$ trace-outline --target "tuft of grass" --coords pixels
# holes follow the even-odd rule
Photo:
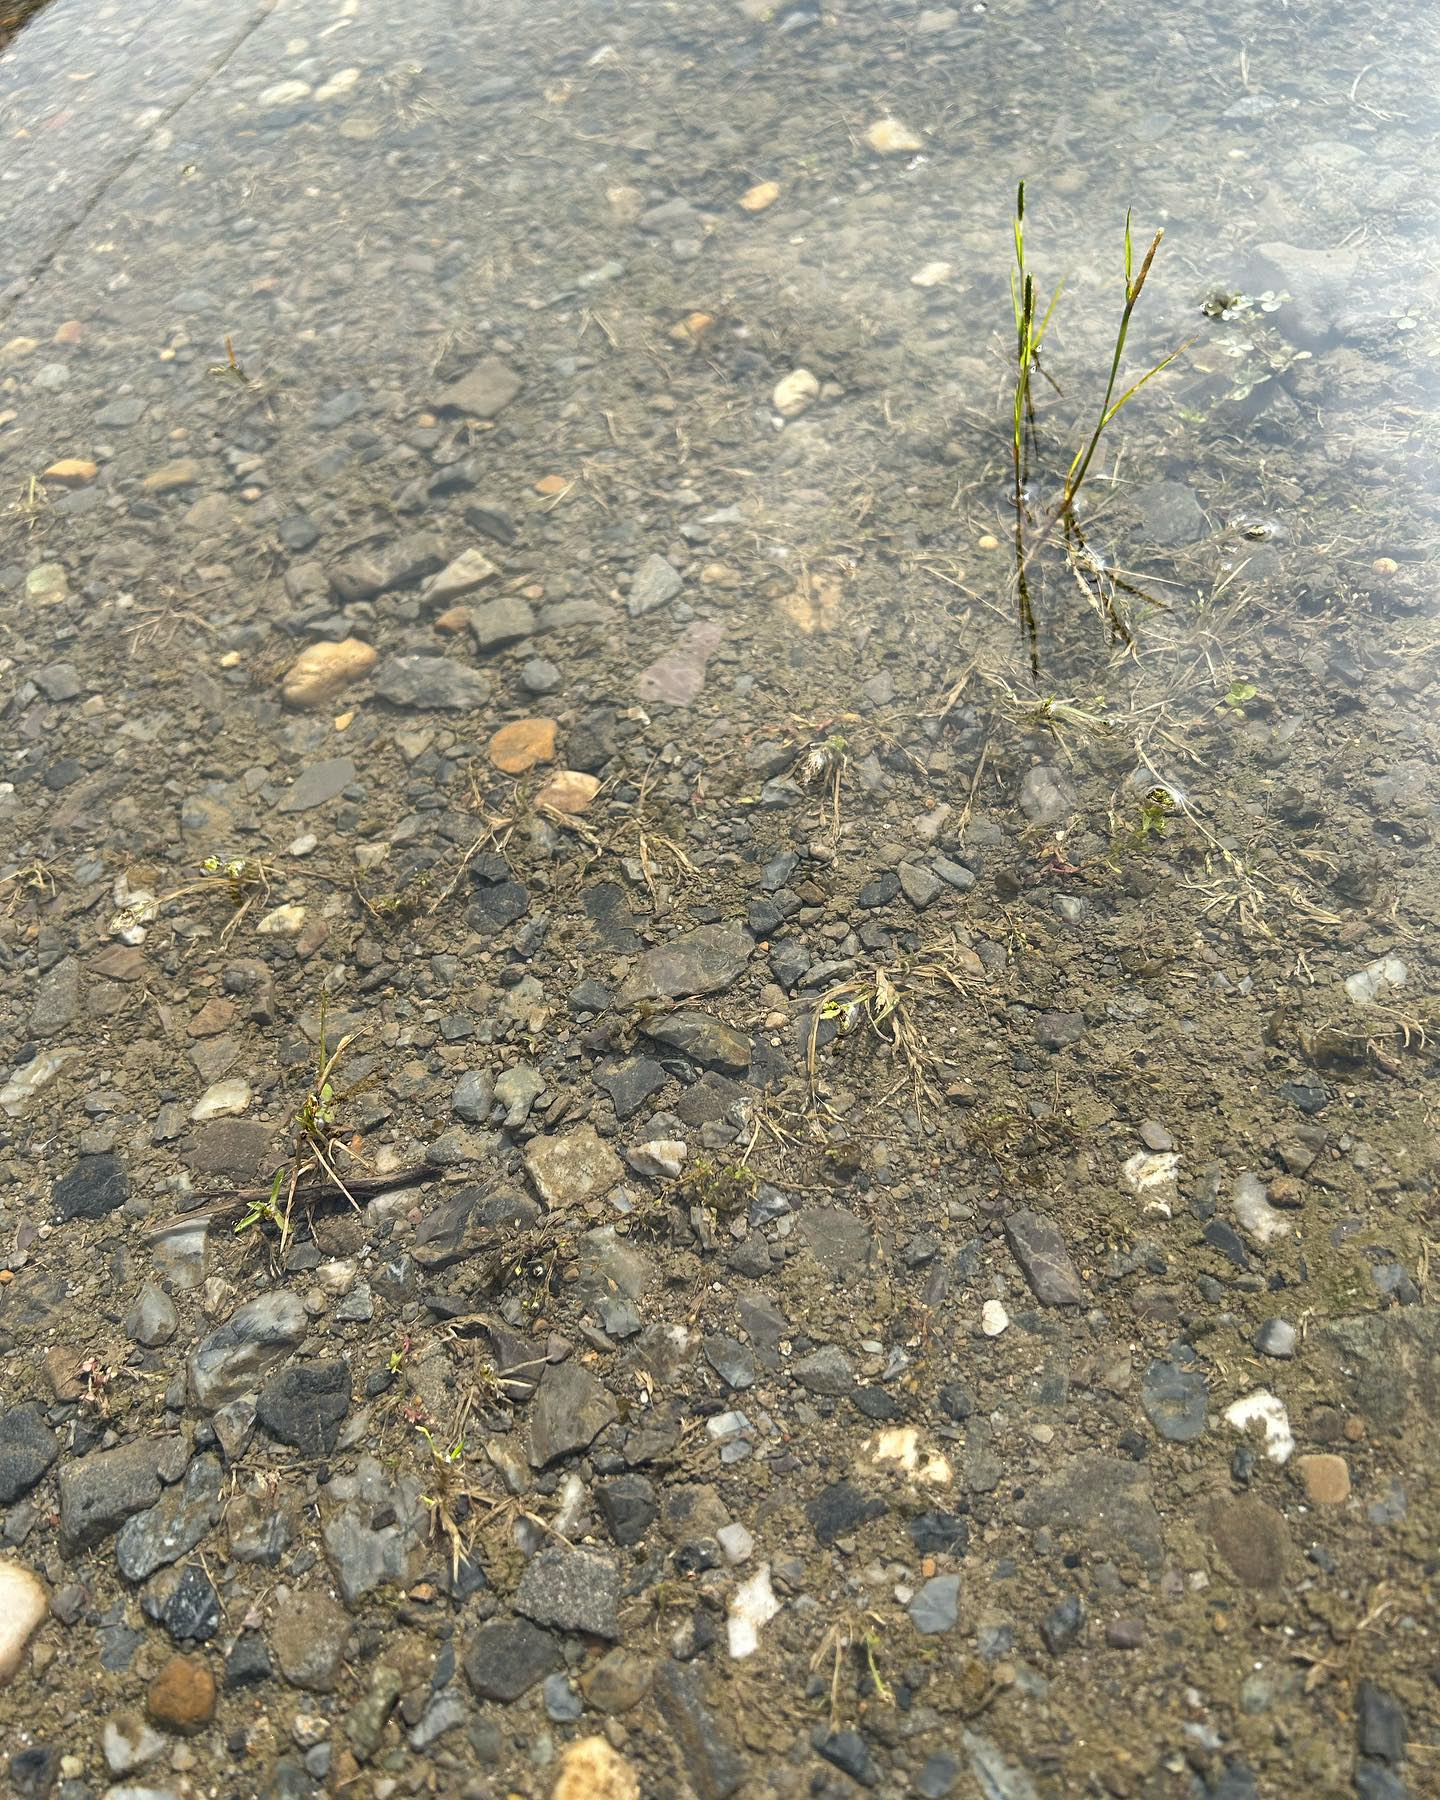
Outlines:
[[[268,1225],[277,1233],[281,1258],[292,1236],[297,1193],[304,1184],[316,1180],[337,1190],[358,1212],[359,1204],[338,1167],[343,1156],[365,1167],[357,1151],[345,1142],[345,1128],[339,1118],[341,1106],[359,1091],[359,1084],[343,1090],[335,1085],[339,1066],[358,1034],[346,1033],[332,1046],[328,1043],[325,1005],[322,1000],[314,1080],[293,1115],[294,1137],[291,1158],[275,1170],[269,1190],[250,1198],[234,1229],[237,1235]]]
[[[1070,562],[1079,584],[1126,643],[1134,641],[1119,609],[1117,594],[1122,591],[1151,599],[1104,567],[1085,544],[1076,515],[1076,503],[1107,430],[1133,398],[1182,354],[1187,343],[1157,362],[1116,394],[1130,326],[1163,238],[1163,230],[1156,232],[1137,267],[1130,212],[1126,214],[1123,237],[1124,301],[1115,336],[1104,393],[1094,427],[1070,460],[1059,496],[1040,518],[1038,529],[1027,546],[1026,527],[1033,522],[1028,496],[1028,453],[1036,437],[1032,379],[1037,372],[1055,385],[1041,363],[1041,349],[1065,285],[1064,278],[1057,284],[1043,314],[1039,314],[1035,282],[1028,266],[1025,235],[1025,181],[1018,183],[1013,223],[1014,265],[1011,272],[1011,298],[1016,337],[1016,364],[1012,411],[1012,461],[1017,609],[1030,648],[1032,667],[1038,671],[1037,631],[1028,573],[1040,549],[1057,528],[1064,528]]]
[[[863,1026],[889,1048],[902,1071],[897,1087],[909,1085],[917,1117],[924,1120],[924,1101],[940,1099],[929,1073],[936,1061],[916,1015],[916,1002],[923,997],[946,989],[962,994],[970,984],[943,952],[927,951],[890,969],[879,966],[836,983],[822,995],[811,1018],[805,1058],[813,1103],[818,1097],[818,1035],[822,1021],[833,1020],[841,1037]],[[886,1101],[897,1088],[893,1087],[879,1098]]]

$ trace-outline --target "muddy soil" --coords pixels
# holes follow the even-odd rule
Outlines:
[[[6,281],[0,292],[0,1507],[0,1713],[17,1796],[1072,1796],[1423,1795],[1440,1791],[1433,1604],[1440,1315],[1436,1308],[1436,364],[1435,33],[1409,9],[973,6],[284,4],[240,14],[195,0],[140,15],[57,0],[0,57]],[[1010,208],[1025,176],[1027,251],[1043,294],[1068,273],[1041,359],[1019,542],[1035,629],[1017,618]],[[1126,349],[1131,377],[1186,344],[1113,424],[1066,533],[1045,523],[1104,393],[1130,207],[1140,249],[1166,227]]]

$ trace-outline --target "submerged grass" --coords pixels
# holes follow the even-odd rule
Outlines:
[[[1011,432],[1017,610],[1030,650],[1032,668],[1038,674],[1037,628],[1030,582],[1030,566],[1057,528],[1064,529],[1069,564],[1079,585],[1119,637],[1129,644],[1133,639],[1118,598],[1122,592],[1159,604],[1105,565],[1086,545],[1076,512],[1077,502],[1105,434],[1121,411],[1152,379],[1169,367],[1188,345],[1181,345],[1117,393],[1131,323],[1164,235],[1157,230],[1137,268],[1130,212],[1126,214],[1123,237],[1125,298],[1115,336],[1104,393],[1093,429],[1072,455],[1059,495],[1037,519],[1028,501],[1029,455],[1037,437],[1032,378],[1037,372],[1056,385],[1041,364],[1041,349],[1065,286],[1064,278],[1057,284],[1043,314],[1039,314],[1035,281],[1027,261],[1025,230],[1026,187],[1023,180],[1018,184],[1012,234],[1015,260],[1011,275],[1012,310],[1016,334],[1016,363]],[[1036,527],[1027,545],[1027,525]]]

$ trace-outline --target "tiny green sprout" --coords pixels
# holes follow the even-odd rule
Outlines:
[[[1222,708],[1228,712],[1241,713],[1247,703],[1256,698],[1259,692],[1258,686],[1251,682],[1237,679],[1231,685],[1221,702]]]
[[[1167,829],[1174,806],[1174,801],[1168,790],[1158,786],[1149,791],[1143,798],[1140,809],[1139,835],[1142,840],[1149,836],[1163,836]]]
[[[282,1167],[276,1171],[269,1194],[265,1196],[251,1199],[245,1212],[234,1228],[236,1235],[240,1235],[262,1223],[281,1224],[282,1218],[279,1203],[279,1194],[285,1178],[286,1170]]]

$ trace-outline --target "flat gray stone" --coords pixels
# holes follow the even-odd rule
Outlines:
[[[469,612],[469,623],[478,651],[487,653],[521,641],[532,635],[536,628],[534,611],[528,602],[519,596],[504,596],[471,608]]]
[[[704,1067],[738,1075],[748,1071],[754,1044],[748,1036],[714,1015],[695,1009],[681,1009],[650,1022],[644,1029],[649,1038],[674,1050]]]
[[[436,409],[443,413],[458,413],[484,419],[493,418],[516,398],[523,386],[523,379],[498,357],[486,356],[465,375],[442,391],[435,401]]]
[[[154,1506],[127,1519],[116,1539],[116,1562],[124,1578],[137,1583],[148,1578],[155,1570],[173,1563],[199,1543],[220,1518],[223,1469],[217,1456],[201,1455],[192,1462],[182,1483],[166,1490]]]
[[[489,702],[492,687],[485,675],[450,657],[412,654],[388,658],[380,664],[375,677],[375,691],[379,697],[397,706],[462,710],[480,708]]]
[[[1075,1533],[1092,1552],[1114,1558],[1122,1545],[1150,1569],[1159,1568],[1164,1553],[1160,1522],[1145,1469],[1128,1459],[1089,1451],[1072,1459],[1030,1490],[1018,1516],[1023,1526]]]
[[[615,1402],[599,1380],[584,1369],[570,1364],[547,1364],[531,1409],[529,1458],[533,1467],[543,1467],[564,1455],[589,1446],[599,1432],[619,1417]]]
[[[588,1199],[608,1193],[624,1178],[624,1169],[617,1155],[588,1122],[561,1136],[541,1136],[532,1140],[525,1153],[526,1169],[541,1198],[554,1209],[583,1204]]]
[[[923,1635],[937,1635],[951,1630],[957,1622],[960,1581],[958,1573],[939,1574],[924,1583],[909,1603],[907,1610],[916,1630]]]
[[[1208,1388],[1202,1371],[1157,1359],[1148,1366],[1141,1387],[1142,1406],[1155,1429],[1169,1441],[1190,1442],[1204,1434],[1207,1420]]]
[[[275,1290],[243,1304],[199,1345],[189,1359],[189,1386],[194,1403],[211,1412],[258,1386],[261,1379],[303,1341],[309,1323],[303,1300],[285,1290]]]
[[[737,924],[704,925],[645,952],[619,989],[616,1000],[623,1006],[650,999],[692,997],[727,989],[747,967],[754,945],[748,933]]]
[[[651,612],[674,598],[683,588],[683,578],[667,560],[656,553],[646,558],[635,572],[627,602],[627,608],[631,617],[638,617]]]
[[[61,1467],[59,1478],[61,1540],[67,1554],[92,1546],[117,1530],[130,1516],[156,1505],[164,1484],[180,1479],[189,1456],[184,1438],[173,1436],[144,1439],[107,1451],[98,1451]]]
[[[350,757],[338,757],[316,763],[304,770],[277,805],[277,811],[287,814],[309,810],[337,798],[356,778],[356,768]]]
[[[514,1598],[515,1610],[539,1625],[614,1640],[619,1636],[618,1613],[620,1582],[618,1567],[610,1558],[589,1551],[554,1544],[536,1553],[527,1566]]]
[[[1057,1306],[1080,1305],[1085,1293],[1059,1230],[1052,1221],[1032,1211],[1021,1210],[1006,1216],[1004,1223],[1006,1236],[1034,1294],[1043,1304]]]

